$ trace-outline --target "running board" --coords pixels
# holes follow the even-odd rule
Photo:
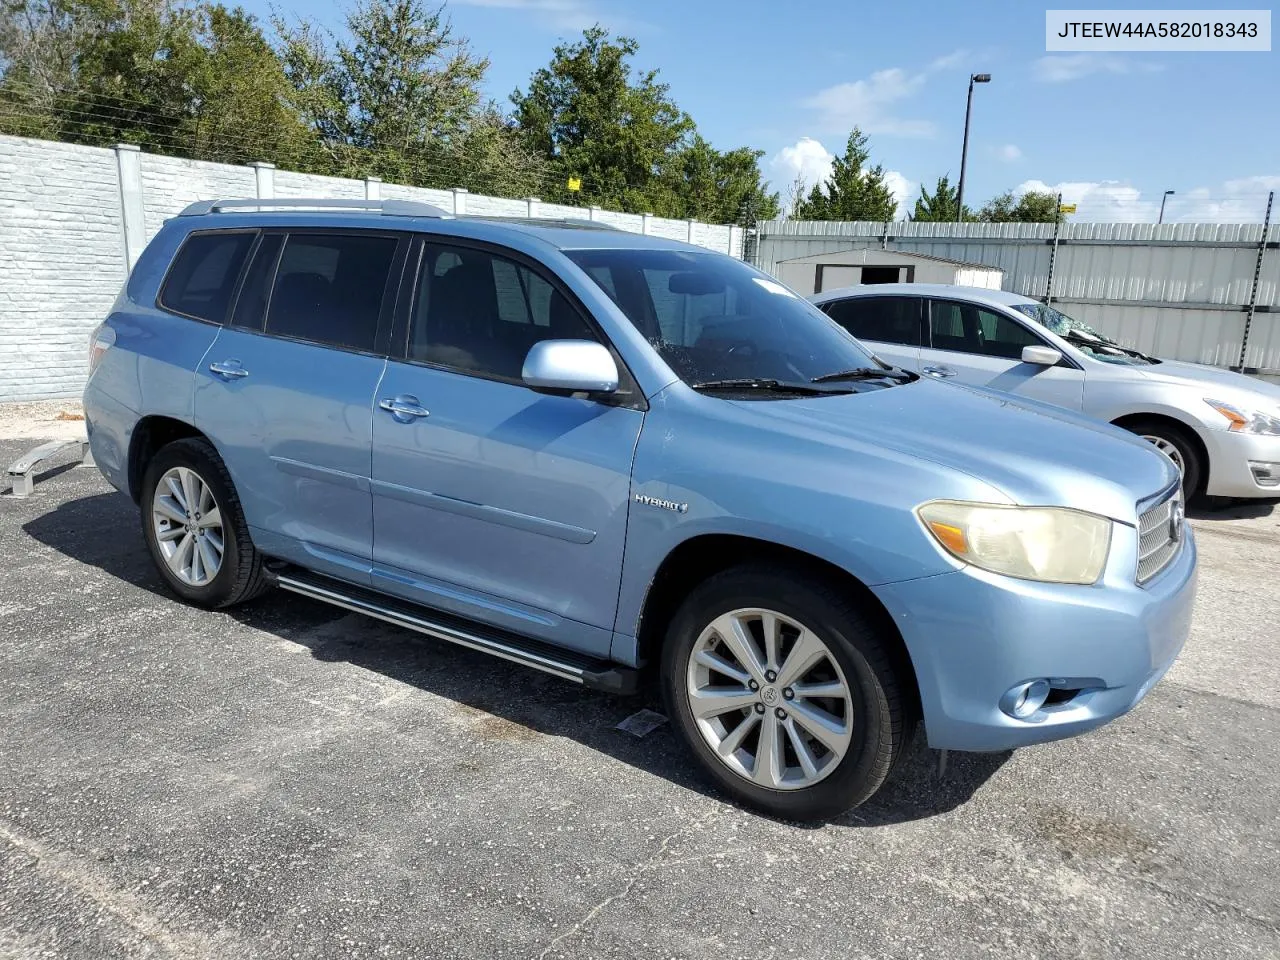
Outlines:
[[[509,633],[490,630],[453,616],[405,602],[332,579],[309,575],[293,568],[273,574],[274,581],[282,589],[359,613],[441,640],[494,656],[599,690],[617,694],[634,694],[638,685],[638,671],[605,661],[596,660]]]

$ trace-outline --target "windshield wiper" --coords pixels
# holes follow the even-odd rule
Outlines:
[[[838,392],[827,389],[818,388],[804,383],[786,382],[768,378],[741,378],[704,381],[691,384],[691,388],[697,390],[753,390],[804,395],[822,395]]]
[[[1076,332],[1070,332],[1063,336],[1069,342],[1080,345],[1114,351],[1141,359],[1151,363],[1159,362],[1154,358],[1136,350],[1123,347],[1111,340],[1101,337],[1095,338],[1082,335]]]
[[[903,370],[891,367],[879,368],[861,367],[832,373],[813,378],[810,383],[824,383],[828,382],[879,379],[889,379],[906,382],[914,379],[913,375]]]

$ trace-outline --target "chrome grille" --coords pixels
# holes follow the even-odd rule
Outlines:
[[[1181,491],[1176,489],[1168,498],[1145,511],[1139,518],[1139,556],[1137,578],[1138,584],[1145,584],[1165,568],[1176,556],[1183,540],[1185,524]]]

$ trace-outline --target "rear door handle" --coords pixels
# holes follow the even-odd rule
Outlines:
[[[429,411],[421,406],[417,398],[411,395],[399,395],[392,398],[380,398],[378,407],[389,412],[400,422],[408,422],[415,418],[429,417]]]
[[[926,366],[922,368],[922,372],[932,377],[939,378],[947,378],[956,376],[956,371],[948,367],[935,365],[933,366]]]
[[[248,376],[248,372],[241,367],[239,361],[235,360],[227,360],[220,362],[214,362],[209,365],[209,370],[219,377],[225,380],[231,380],[243,378]]]

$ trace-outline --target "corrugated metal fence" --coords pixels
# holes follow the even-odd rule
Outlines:
[[[1237,366],[1261,249],[1263,257],[1245,355],[1245,367],[1280,374],[1280,226],[1272,223],[1264,245],[1262,224],[1067,223],[1060,227],[1054,256],[1054,224],[815,222],[774,221],[761,224],[753,248],[755,264],[777,276],[781,261],[869,246],[989,265],[1004,270],[1006,289],[1042,300],[1048,295],[1052,263],[1052,302],[1061,309],[1129,346],[1164,357],[1223,366]]]

